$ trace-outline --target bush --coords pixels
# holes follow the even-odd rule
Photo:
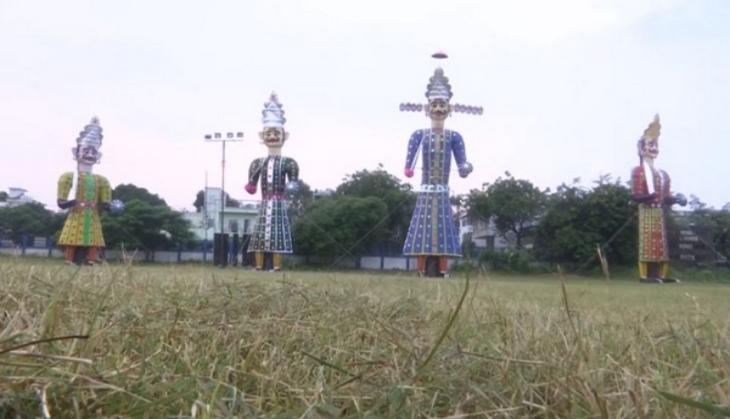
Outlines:
[[[528,273],[530,270],[530,264],[533,258],[528,252],[522,251],[513,251],[512,250],[503,252],[487,251],[481,254],[479,258],[479,262],[480,266],[497,271],[503,271],[523,273]]]

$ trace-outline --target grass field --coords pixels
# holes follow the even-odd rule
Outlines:
[[[144,266],[110,265],[76,268],[43,259],[0,258],[0,418],[42,417],[46,409],[51,417],[202,417],[593,417],[686,418],[730,415],[730,285],[700,280],[668,285],[643,285],[627,279],[605,280],[553,275],[531,276],[470,275],[468,286],[464,275],[446,280],[420,279],[410,275],[316,272],[265,273],[194,266]]]

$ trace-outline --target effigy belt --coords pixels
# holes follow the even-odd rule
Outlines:
[[[287,198],[284,195],[284,194],[276,192],[268,192],[262,194],[262,198],[265,200],[283,200]]]
[[[422,184],[421,186],[420,184],[419,192],[424,193],[438,193],[449,192],[449,187],[445,185],[437,184]]]
[[[87,208],[95,208],[97,207],[97,203],[93,201],[77,201],[75,207],[84,209]]]

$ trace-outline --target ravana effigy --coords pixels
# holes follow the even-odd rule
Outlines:
[[[110,184],[104,176],[92,173],[93,165],[99,163],[102,154],[99,150],[102,144],[103,134],[98,118],[94,117],[82,130],[76,140],[77,146],[72,149],[73,158],[77,163],[76,171],[63,173],[58,181],[57,194],[57,203],[60,208],[69,210],[58,243],[60,247],[64,248],[64,258],[69,263],[75,263],[78,256],[79,249],[85,251],[84,259],[87,264],[93,264],[99,261],[99,250],[103,249],[105,245],[100,218],[100,210],[122,211],[124,205],[119,201],[112,201]]]
[[[424,110],[431,121],[431,127],[417,130],[411,135],[408,145],[404,173],[406,177],[412,178],[420,152],[421,160],[421,183],[418,191],[417,200],[403,248],[404,255],[417,257],[417,265],[420,275],[448,276],[448,257],[461,257],[462,253],[459,241],[459,231],[449,199],[449,177],[451,166],[452,154],[456,163],[459,175],[466,178],[474,169],[466,158],[464,140],[458,131],[444,129],[444,121],[453,111],[466,113],[481,114],[482,109],[475,106],[453,105],[449,103],[453,94],[449,82],[442,68],[437,68],[428,83],[425,95],[428,101],[426,105],[407,103],[401,105],[401,111],[417,111]],[[446,58],[444,53],[436,53],[434,58]]]
[[[299,169],[296,160],[281,155],[281,150],[289,135],[284,129],[285,118],[283,108],[276,95],[272,93],[262,112],[263,131],[258,134],[269,151],[268,156],[256,159],[250,165],[248,182],[245,188],[248,193],[255,194],[260,180],[261,188],[261,199],[257,222],[254,228],[248,250],[255,254],[255,269],[260,270],[265,268],[265,256],[270,253],[272,269],[276,271],[281,269],[282,253],[293,253],[293,246],[290,221],[287,211],[287,194],[295,191],[299,185],[298,181]]]
[[[677,282],[677,280],[669,277],[669,263],[670,259],[665,218],[665,213],[673,204],[686,205],[686,199],[682,194],[672,195],[671,191],[670,178],[666,171],[659,169],[654,162],[659,153],[658,143],[661,127],[657,114],[637,143],[640,164],[633,169],[631,177],[633,199],[638,203],[638,254],[639,276],[640,282],[658,283]]]

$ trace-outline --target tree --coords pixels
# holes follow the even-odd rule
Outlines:
[[[385,227],[380,233],[377,241],[385,241],[385,245],[392,248],[400,248],[405,240],[408,228],[415,204],[416,196],[412,193],[410,185],[401,183],[399,179],[384,170],[382,164],[379,164],[377,169],[372,171],[364,169],[347,176],[342,184],[337,187],[336,195],[365,198],[367,197],[379,199],[385,204],[387,210],[385,216],[389,217],[385,223]]]
[[[387,207],[381,199],[373,197],[362,198],[348,196],[336,195],[329,197],[325,197],[313,202],[306,214],[306,218],[300,218],[294,226],[294,240],[297,253],[319,257],[326,261],[334,261],[338,256],[359,255],[373,246],[382,231],[386,226],[380,223],[387,216]]]
[[[205,204],[205,197],[204,190],[199,190],[196,195],[195,202],[194,200],[193,205],[195,208],[197,213],[203,212],[202,211]]]
[[[167,205],[152,205],[147,202],[136,199],[126,202],[125,210],[120,214],[102,214],[102,221],[107,247],[112,248],[139,249],[145,252],[145,259],[149,260],[154,251],[173,248],[179,245],[190,245],[194,240],[194,236],[190,229],[189,223],[179,212],[172,210]]]
[[[689,223],[694,231],[699,235],[711,241],[711,243],[705,243],[711,245],[711,250],[715,256],[721,256],[727,259],[730,257],[730,211],[710,209],[703,206],[694,209],[689,216]]]
[[[294,225],[300,217],[304,215],[307,209],[312,203],[314,199],[314,194],[310,186],[306,183],[300,180],[299,182],[299,186],[293,193],[289,193],[287,197],[289,201],[288,206],[288,212],[291,225]]]
[[[178,212],[171,209],[162,198],[144,188],[131,184],[122,184],[113,189],[112,196],[116,199],[122,200],[125,204],[125,210],[120,214],[102,214],[102,223],[107,247],[112,248],[139,249],[144,251],[148,261],[156,250],[175,248],[178,244],[189,245],[194,241],[194,235],[190,229],[189,222]]]
[[[730,211],[713,211],[712,217],[714,226],[713,233],[713,243],[715,250],[721,254],[726,260],[730,261]]]
[[[499,178],[492,184],[486,184],[481,191],[472,190],[466,200],[468,209],[467,213],[470,217],[481,219],[486,222],[491,218],[493,219],[497,230],[503,235],[512,234],[515,238],[515,245],[517,249],[522,249],[525,236],[532,227],[536,225],[538,219],[543,212],[546,199],[545,193],[540,190],[527,180],[516,179],[506,172],[506,178]]]
[[[610,261],[620,264],[628,264],[634,261],[636,249],[636,208],[631,199],[631,191],[618,180],[612,182],[610,177],[604,176],[598,181],[593,189],[582,188],[576,184],[559,186],[556,192],[549,196],[547,209],[538,226],[534,250],[538,258],[557,263],[581,263],[596,256],[596,245],[603,245],[612,240],[605,253]]]
[[[698,196],[690,194],[690,199],[688,203],[689,206],[692,211],[696,211],[705,209],[707,207],[706,203],[702,202]]]
[[[153,194],[145,188],[138,187],[132,184],[120,184],[113,189],[112,196],[114,199],[118,199],[126,203],[136,199],[154,206],[162,205],[167,206],[166,201],[156,194]]]
[[[6,202],[9,196],[7,192],[5,191],[0,191],[0,202]]]
[[[196,212],[202,212],[205,201],[205,196],[203,190],[199,190],[196,195],[195,202],[194,200],[193,205],[196,209]],[[226,207],[239,208],[241,204],[240,201],[230,197],[230,196],[226,191],[225,195],[226,199]]]
[[[0,234],[9,238],[18,244],[23,234],[34,236],[55,236],[61,229],[66,215],[62,213],[56,213],[46,209],[42,203],[33,202],[13,207],[0,208]]]

